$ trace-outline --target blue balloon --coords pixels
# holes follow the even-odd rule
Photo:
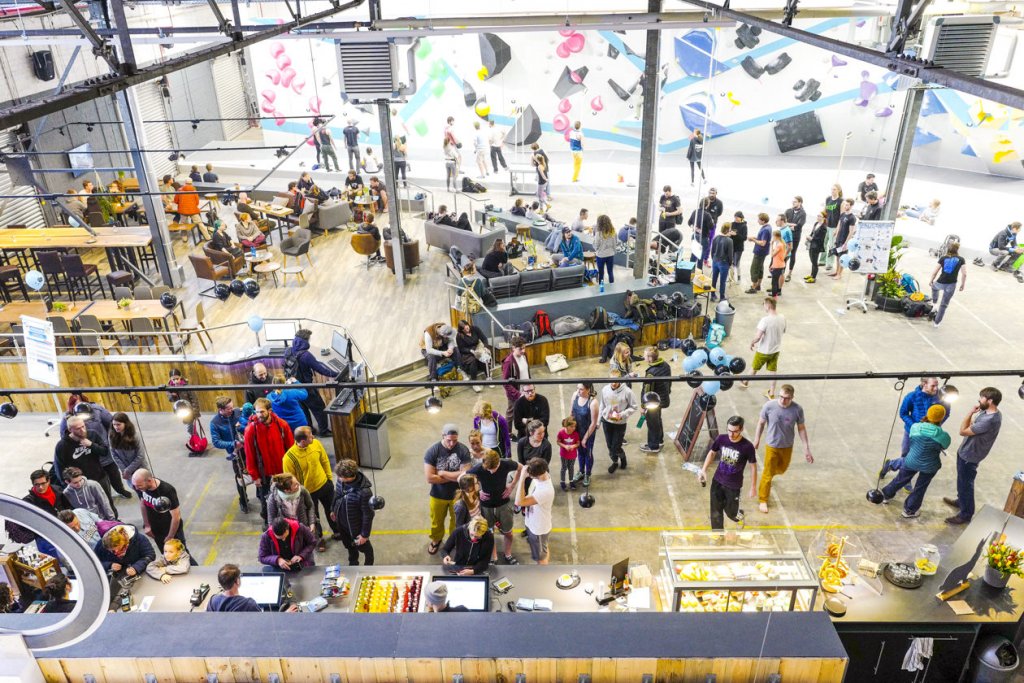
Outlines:
[[[855,238],[848,241],[848,250],[851,254],[859,250],[859,241]]]
[[[730,355],[726,354],[720,364],[721,366],[730,367],[733,361],[734,357]]]
[[[683,363],[683,369],[686,374],[690,373],[700,368],[704,364],[692,355],[684,358]]]
[[[720,347],[715,347],[710,351],[709,358],[712,363],[716,366],[722,365],[726,356],[725,350]]]
[[[718,381],[704,381],[701,386],[701,387],[706,395],[713,396],[718,393],[721,387],[721,383]]]
[[[708,358],[708,352],[704,349],[697,349],[694,353],[689,356],[690,359],[694,359],[698,367],[702,365],[707,362]]]
[[[45,277],[39,270],[31,270],[26,273],[25,282],[28,287],[35,291],[42,289],[45,284]]]
[[[261,316],[257,315],[252,315],[248,320],[248,326],[252,331],[257,333],[264,328],[264,320]]]
[[[840,264],[845,268],[849,268],[851,256],[847,253],[844,253],[840,258]]]

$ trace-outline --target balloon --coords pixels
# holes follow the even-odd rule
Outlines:
[[[704,364],[708,359],[708,354],[706,350],[702,348],[699,348],[693,352],[690,357],[696,359],[695,361],[698,367]]]
[[[859,258],[855,256],[852,256],[849,261],[849,266],[848,266],[851,271],[858,271],[862,264]]]
[[[593,111],[596,112],[602,111],[604,107],[602,99],[600,94],[592,99],[590,104]]]
[[[687,357],[693,354],[697,349],[696,342],[688,338],[682,341],[682,349],[684,353]]]
[[[291,66],[292,62],[290,58],[285,54],[280,54],[276,59],[276,63],[279,69],[283,70]]]
[[[278,85],[280,82],[280,72],[276,69],[270,69],[265,72],[265,76],[275,85]]]
[[[178,302],[176,295],[170,292],[164,292],[160,297],[160,303],[166,310],[170,311],[174,309]]]
[[[481,118],[486,118],[490,114],[491,108],[485,97],[478,99],[474,107],[474,113]]]
[[[746,364],[744,358],[734,357],[730,362],[728,367],[733,374],[742,374],[746,368]]]
[[[264,321],[262,317],[258,315],[251,315],[248,320],[248,325],[250,329],[254,332],[258,333],[264,326]]]
[[[315,114],[319,114],[320,112],[322,102],[321,98],[315,96],[310,98],[308,105],[310,110]],[[312,124],[312,120],[310,123]]]
[[[848,241],[848,251],[852,253],[859,250],[859,241],[855,238]]]
[[[724,359],[726,355],[725,351],[720,347],[715,347],[710,351],[709,355],[709,359],[712,364],[716,367],[722,365]]]
[[[489,75],[489,71],[486,66],[482,66],[477,73],[478,78],[482,81],[487,79]]]
[[[844,268],[848,268],[850,263],[850,254],[843,254],[840,258],[840,263]]]
[[[702,384],[701,373],[695,370],[687,374],[691,378],[686,380],[687,384],[692,388],[696,389]]]
[[[261,92],[261,94],[264,98],[270,102],[274,102],[276,98],[276,92],[271,89],[266,89]]]
[[[697,404],[699,409],[706,412],[713,408],[717,403],[716,396],[704,393],[698,397]]]
[[[25,282],[29,288],[35,291],[39,291],[45,284],[45,277],[39,270],[31,270],[26,273]]]
[[[567,28],[559,30],[559,35],[567,38],[576,34],[575,30],[570,28]]]
[[[573,35],[569,36],[565,42],[566,46],[571,53],[578,53],[583,50],[585,43],[585,35],[578,33],[574,33]]]
[[[221,301],[225,301],[229,298],[231,291],[227,284],[219,282],[214,285],[213,289],[215,297]]]
[[[705,394],[712,396],[718,393],[721,388],[721,383],[718,381],[705,381],[700,385]]]
[[[572,107],[571,102],[567,99],[562,99],[559,104],[558,108],[559,112],[564,114],[570,111]]]
[[[560,58],[564,59],[568,58],[571,54],[566,43],[564,42],[559,44],[556,48],[555,52]]]
[[[716,369],[715,374],[722,378],[719,381],[722,391],[726,391],[732,388],[734,382],[730,379],[725,379],[725,377],[731,376],[731,374],[726,366],[721,366]]]
[[[269,45],[269,51],[272,57],[277,58],[283,53],[285,52],[285,46],[280,42],[274,42]]]
[[[273,114],[275,110],[275,107],[273,103],[268,101],[264,100],[261,106],[261,110],[265,113],[269,114]]]
[[[553,121],[553,127],[555,131],[560,132],[566,131],[570,124],[569,120],[564,114],[556,115]]]
[[[281,70],[281,80],[280,84],[286,88],[290,87],[292,82],[296,75],[296,71],[290,66]]]
[[[699,369],[703,363],[701,362],[697,362],[692,355],[684,358],[682,366],[685,373],[689,373],[693,372]]]
[[[245,286],[241,280],[236,278],[231,281],[228,285],[231,294],[240,297],[245,293]]]
[[[570,71],[570,77],[573,82],[577,84],[582,84],[583,80],[582,76],[576,71]]]
[[[306,83],[305,79],[298,77],[292,81],[291,89],[297,94],[301,94],[302,89],[305,87]]]
[[[254,279],[248,278],[243,281],[244,292],[250,299],[254,299],[260,294],[260,284]]]

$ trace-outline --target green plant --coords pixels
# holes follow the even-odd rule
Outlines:
[[[64,312],[68,310],[68,304],[61,302],[53,302],[52,307],[52,312]]]
[[[1024,554],[1021,550],[1001,541],[997,541],[990,544],[987,551],[987,560],[988,566],[1002,574],[1024,576]]]
[[[114,216],[115,216],[114,203],[109,196],[97,196],[96,198],[101,209],[102,215],[105,223],[110,224]]]
[[[882,296],[887,298],[898,299],[908,295],[902,284],[902,275],[898,269],[898,265],[904,254],[906,247],[903,236],[894,235],[891,241],[886,272],[877,276],[876,280],[878,287],[877,291]]]
[[[126,309],[132,304],[132,299],[128,298],[123,298],[118,300],[117,304],[121,309]]]

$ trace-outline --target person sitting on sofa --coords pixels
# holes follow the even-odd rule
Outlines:
[[[260,229],[256,221],[252,220],[250,214],[244,212],[239,214],[239,220],[236,229],[236,235],[241,245],[247,249],[255,247],[260,247],[266,243],[266,237]]]
[[[510,213],[515,216],[526,217],[527,209],[521,197],[515,200],[514,206],[510,209]]]
[[[571,227],[565,226],[562,230],[562,239],[559,248],[560,254],[556,253],[552,255],[552,261],[555,266],[562,267],[581,264],[583,259],[583,251],[582,244],[578,236],[574,234]]]
[[[498,277],[510,274],[508,265],[509,257],[506,251],[503,239],[499,238],[494,243],[490,251],[484,256],[483,261],[479,270],[480,274],[487,278]]]
[[[554,218],[543,209],[539,201],[534,201],[526,213],[526,218],[532,221],[541,220],[545,220],[553,223],[558,222]]]
[[[440,205],[433,215],[432,220],[439,225],[445,225],[451,227],[457,227],[457,221],[454,214],[448,212],[446,205]]]
[[[242,250],[238,245],[232,241],[230,236],[225,229],[222,221],[218,219],[214,223],[214,231],[208,244],[209,248],[226,253],[236,258],[242,254]]]

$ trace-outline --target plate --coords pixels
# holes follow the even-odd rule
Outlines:
[[[907,589],[914,589],[919,587],[923,584],[923,579],[917,567],[911,564],[905,563],[888,563],[883,570],[883,574],[886,579],[895,586]]]
[[[567,574],[561,574],[556,580],[556,586],[563,590],[569,590],[579,586],[582,578],[578,575],[574,576]]]
[[[541,227],[546,226],[548,225],[548,221],[544,220],[536,220],[531,224],[534,226]]]

